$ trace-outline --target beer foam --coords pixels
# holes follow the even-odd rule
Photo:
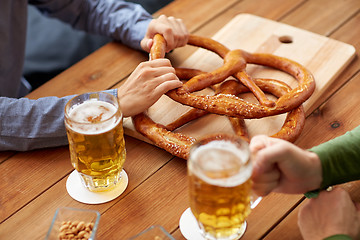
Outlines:
[[[117,109],[115,106],[107,102],[96,100],[98,99],[91,99],[79,104],[75,105],[70,108],[69,113],[69,118],[77,124],[72,124],[71,128],[75,131],[80,133],[87,134],[97,134],[105,132],[111,130],[122,118],[117,118],[111,119],[114,114],[116,113]]]
[[[226,187],[236,186],[243,183],[249,179],[251,175],[252,169],[251,162],[250,164],[246,164],[249,160],[250,155],[249,150],[245,148],[243,149],[237,148],[231,141],[225,140],[217,140],[201,146],[191,152],[190,159],[200,168],[204,171],[197,170],[197,167],[191,168],[192,172],[204,181],[210,184]],[[217,160],[221,159],[221,161]]]

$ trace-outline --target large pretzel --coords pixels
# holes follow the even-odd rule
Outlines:
[[[218,42],[208,38],[191,35],[187,44],[204,48],[214,52],[224,59],[224,65],[210,73],[206,73],[198,70],[188,69],[175,69],[179,79],[190,79],[179,88],[166,93],[170,98],[181,103],[195,108],[167,127],[154,122],[144,113],[134,116],[133,121],[136,130],[151,140],[158,146],[179,157],[187,159],[190,147],[194,143],[195,139],[180,133],[174,133],[170,131],[189,121],[208,113],[227,115],[236,133],[249,141],[249,139],[243,119],[260,118],[289,112],[284,124],[279,132],[272,136],[285,139],[289,141],[295,141],[303,129],[305,118],[302,103],[310,97],[315,88],[315,82],[311,73],[298,63],[288,59],[269,54],[253,54],[240,50],[230,50]],[[268,79],[252,79],[245,71],[247,63],[257,64],[272,67],[288,73],[298,80],[299,84],[294,90],[280,81]],[[150,53],[153,60],[165,56],[165,39],[160,35],[155,35],[153,46]],[[223,82],[216,90],[216,94],[212,96],[202,96],[191,93],[208,87],[212,87]],[[251,91],[261,104],[255,104],[247,102],[235,95]],[[278,97],[276,102],[268,100],[263,91],[268,92]],[[232,75],[240,81],[223,81]]]

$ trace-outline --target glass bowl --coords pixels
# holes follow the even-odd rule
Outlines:
[[[65,235],[69,236],[73,233],[73,236],[82,236],[86,239],[91,240],[95,240],[97,230],[100,218],[100,214],[98,211],[92,210],[79,209],[66,207],[62,207],[57,209],[52,221],[51,225],[45,239],[48,240],[61,240]]]
[[[128,240],[175,240],[162,226],[156,225],[154,225],[132,237]]]

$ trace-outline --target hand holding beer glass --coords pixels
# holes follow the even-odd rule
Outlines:
[[[86,93],[75,97],[68,102],[65,108],[65,124],[69,142],[70,156],[72,165],[80,176],[83,184],[90,192],[99,192],[108,191],[114,189],[121,180],[121,176],[124,172],[122,168],[125,161],[126,154],[122,122],[123,121],[118,99],[114,96],[104,92],[98,92],[94,93]]]
[[[202,237],[205,239],[220,239],[225,240],[234,239],[238,239],[244,234],[246,227],[245,219],[250,214],[252,198],[252,184],[250,179],[252,172],[252,168],[248,143],[237,136],[223,135],[223,139],[214,139],[210,137],[202,139],[192,146],[188,163],[188,170],[190,201],[190,208],[198,223]]]

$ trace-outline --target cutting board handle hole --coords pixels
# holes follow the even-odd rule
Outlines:
[[[289,44],[293,42],[293,38],[291,36],[283,35],[285,36],[281,36],[278,38],[280,42],[285,44]]]

